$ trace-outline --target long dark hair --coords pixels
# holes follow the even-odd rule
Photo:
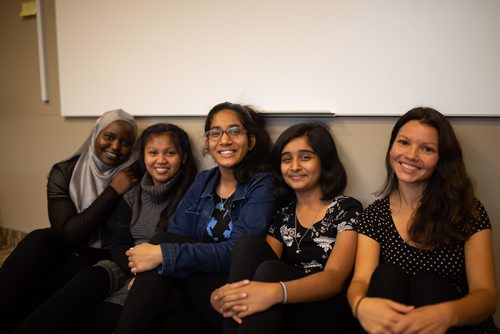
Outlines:
[[[145,148],[146,144],[151,137],[165,134],[169,135],[175,147],[181,155],[182,165],[170,189],[172,189],[168,204],[161,214],[158,229],[165,230],[178,205],[187,190],[193,181],[198,171],[196,161],[192,152],[190,140],[188,135],[182,128],[170,123],[158,123],[150,126],[143,131],[140,138],[140,157],[139,161],[142,171],[146,170],[144,162]]]
[[[321,164],[320,186],[322,191],[322,200],[331,200],[336,196],[343,193],[347,184],[347,176],[343,165],[339,157],[333,137],[326,124],[319,122],[310,122],[308,123],[300,123],[292,126],[285,130],[278,138],[272,150],[272,166],[276,181],[274,190],[274,194],[280,203],[285,203],[295,198],[295,193],[285,182],[281,172],[281,155],[284,147],[291,141],[297,138],[306,135],[309,144],[319,157]]]
[[[210,110],[206,118],[205,125],[205,132],[210,129],[213,117],[222,110],[229,110],[234,112],[246,130],[248,141],[252,135],[255,137],[255,145],[247,154],[241,162],[234,168],[234,174],[237,181],[241,183],[246,183],[250,180],[252,176],[259,172],[270,170],[270,161],[271,139],[265,127],[265,120],[261,113],[257,111],[251,106],[227,102],[223,102],[216,105]]]
[[[446,117],[436,110],[428,107],[418,107],[407,111],[396,123],[391,134],[385,162],[387,174],[384,187],[375,194],[386,196],[398,189],[398,180],[391,166],[390,151],[401,127],[410,121],[415,120],[428,125],[436,129],[439,139],[439,146],[438,151],[439,159],[435,170],[429,179],[423,192],[421,200],[409,229],[409,237],[415,242],[430,246],[436,246],[465,240],[464,234],[471,229],[471,219],[476,218],[478,214],[477,209],[477,200],[474,194],[473,184],[467,173],[463,158],[461,146],[450,123]]]

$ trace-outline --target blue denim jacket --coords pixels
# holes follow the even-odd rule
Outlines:
[[[229,270],[231,253],[234,244],[241,236],[249,234],[264,234],[271,221],[275,200],[270,189],[274,181],[271,173],[261,173],[254,175],[247,184],[237,184],[231,207],[231,220],[234,224],[229,240],[216,243],[209,243],[203,242],[203,235],[212,215],[214,208],[213,197],[215,193],[215,189],[220,177],[219,167],[211,169],[200,172],[187,192],[176,210],[174,217],[168,228],[168,232],[188,236],[197,242],[185,244],[166,243],[160,244],[163,256],[163,263],[158,269],[159,273],[167,276],[184,277],[193,272],[223,272]]]

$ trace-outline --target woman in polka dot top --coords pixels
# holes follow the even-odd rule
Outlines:
[[[348,296],[353,313],[368,333],[498,333],[491,317],[496,308],[497,300],[491,226],[487,213],[481,203],[475,198],[472,183],[467,174],[459,142],[449,121],[439,112],[431,108],[418,107],[409,111],[398,120],[392,131],[386,158],[387,175],[384,187],[378,194],[382,197],[365,209],[358,226],[358,247],[354,276],[349,287]]]

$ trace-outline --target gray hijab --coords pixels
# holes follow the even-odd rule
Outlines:
[[[137,134],[137,126],[133,117],[123,110],[117,109],[106,112],[98,118],[94,126],[89,135],[83,144],[72,156],[80,155],[71,177],[69,190],[70,196],[79,213],[91,205],[94,201],[109,184],[114,175],[123,169],[131,165],[135,161],[136,157],[133,153],[128,160],[115,167],[111,167],[101,162],[95,154],[95,142],[98,135],[103,129],[113,122],[118,121],[123,121],[129,124],[133,130],[134,134],[134,142]]]

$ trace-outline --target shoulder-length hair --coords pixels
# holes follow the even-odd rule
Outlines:
[[[242,125],[245,128],[248,141],[252,135],[255,137],[255,145],[247,154],[241,162],[235,167],[234,174],[237,181],[241,183],[246,183],[250,180],[252,176],[259,172],[270,170],[270,159],[271,141],[270,136],[265,127],[265,120],[261,113],[250,106],[227,102],[223,102],[214,106],[209,112],[206,118],[205,125],[205,132],[210,130],[212,120],[215,115],[223,110],[228,110],[232,111],[236,114]]]
[[[176,125],[169,123],[157,123],[146,128],[142,133],[140,139],[140,157],[139,161],[141,169],[144,171],[146,170],[144,162],[145,148],[147,143],[150,138],[160,135],[169,135],[175,147],[181,156],[182,165],[171,187],[172,191],[167,207],[162,212],[160,218],[160,224],[159,229],[164,230],[167,226],[170,219],[173,215],[179,203],[196,176],[198,169],[192,150],[190,140],[188,134],[182,129]]]
[[[414,120],[432,127],[437,131],[439,140],[438,153],[439,158],[436,168],[427,183],[409,229],[409,236],[413,241],[430,246],[436,246],[465,240],[464,234],[470,227],[471,218],[477,217],[477,201],[475,197],[472,182],[467,173],[463,158],[461,146],[449,121],[445,116],[433,108],[425,107],[418,107],[410,110],[399,118],[392,130],[385,161],[387,174],[384,186],[376,195],[387,196],[398,188],[398,180],[391,166],[390,151],[400,129],[408,122]]]
[[[311,122],[307,123],[300,123],[292,126],[285,130],[278,138],[272,150],[272,166],[276,181],[275,183],[274,194],[280,203],[285,203],[295,198],[295,193],[286,183],[281,172],[281,155],[284,147],[291,141],[302,136],[306,136],[308,143],[318,156],[321,163],[321,168],[320,185],[322,193],[322,200],[330,200],[338,195],[343,193],[347,184],[347,176],[343,165],[339,157],[333,137],[326,124],[319,122]]]

